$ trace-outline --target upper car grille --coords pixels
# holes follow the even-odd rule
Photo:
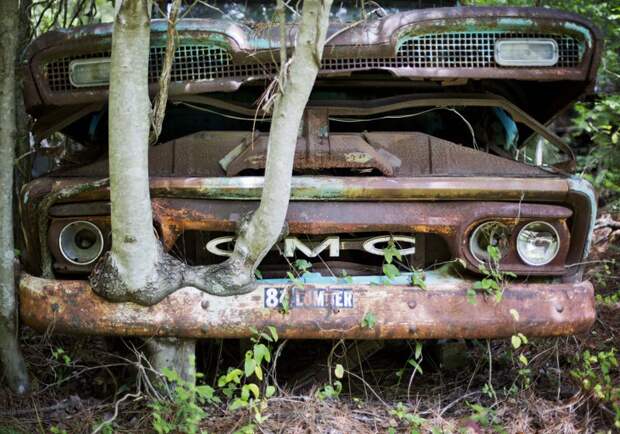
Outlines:
[[[494,44],[497,39],[534,37],[555,39],[559,47],[559,62],[553,67],[575,67],[581,63],[581,54],[578,41],[570,36],[562,35],[494,32],[467,33],[463,32],[454,32],[412,36],[401,40],[401,44],[395,57],[383,58],[323,58],[321,70],[325,72],[396,68],[501,68],[494,61]],[[171,73],[171,82],[177,82],[222,79],[246,79],[250,77],[268,77],[277,73],[276,63],[234,63],[230,54],[224,48],[202,45],[180,45],[176,50]],[[51,92],[66,92],[74,89],[69,80],[69,66],[71,61],[78,59],[102,57],[110,57],[109,51],[59,58],[44,65],[44,72]],[[158,81],[163,64],[165,47],[152,47],[150,51],[149,64],[149,80],[153,83]]]
[[[578,40],[566,35],[490,32],[469,33],[465,32],[456,32],[454,33],[443,33],[415,36],[402,40],[397,57],[401,67],[424,68],[476,68],[501,67],[495,63],[494,54],[495,40],[502,39],[533,38],[546,38],[553,39],[557,42],[559,50],[559,62],[553,67],[574,67],[580,64],[581,59]]]

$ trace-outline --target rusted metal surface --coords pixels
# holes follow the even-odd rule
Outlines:
[[[570,204],[573,211],[568,264],[581,261],[588,228],[587,221],[591,204],[578,193],[571,192],[569,179],[559,178],[444,177],[391,178],[378,177],[293,177],[291,210],[301,210],[297,202],[303,202],[303,211],[306,216],[316,216],[328,209],[344,208],[347,202],[362,203],[363,211],[355,211],[358,219],[373,215],[388,206],[388,202],[407,209],[392,213],[414,218],[414,208],[425,209],[424,202],[455,201],[473,201],[474,208],[484,211],[486,201],[516,202],[512,205],[531,203]],[[161,235],[167,240],[172,240],[179,233],[169,215],[179,213],[175,218],[180,222],[202,221],[209,222],[220,221],[224,231],[231,231],[242,210],[252,208],[260,198],[263,177],[210,178],[152,177],[151,182],[151,193],[155,206],[155,214],[167,220]],[[71,186],[91,182],[93,178],[39,178],[25,186],[21,195],[20,210],[25,241],[24,258],[26,270],[35,274],[40,272],[40,261],[38,227],[38,205],[51,192]],[[218,220],[204,214],[210,207],[209,203],[219,200],[247,202],[226,215],[224,207]],[[104,188],[74,196],[69,203],[76,204],[83,202],[109,201],[109,189]],[[168,213],[156,205],[163,199],[193,199],[191,206],[171,208]],[[451,219],[446,213],[433,220],[438,227]],[[359,222],[376,227],[385,219],[381,216],[372,221]],[[304,227],[300,222],[299,231],[308,230],[314,225],[307,221]],[[101,205],[94,204],[92,213],[101,215]],[[417,219],[418,228],[429,223]],[[346,222],[335,219],[334,224],[341,225]],[[454,210],[453,214],[458,215],[461,210]],[[87,213],[82,210],[79,215],[83,216]],[[314,227],[320,227],[318,220]],[[338,230],[335,225],[329,228]],[[326,219],[323,224],[328,228]],[[557,215],[559,219],[567,218]]]
[[[581,17],[573,14],[546,9],[526,8],[475,8],[460,7],[404,12],[354,26],[332,22],[330,33],[334,35],[326,47],[321,77],[326,78],[359,71],[382,70],[397,78],[462,79],[508,79],[532,81],[550,81],[567,80],[567,94],[557,93],[558,104],[553,104],[554,113],[592,85],[600,58],[601,32]],[[580,42],[583,54],[580,64],[573,67],[530,68],[482,67],[427,67],[406,65],[394,60],[403,39],[417,35],[459,32],[468,33],[498,31],[518,34],[569,35]],[[269,25],[262,29],[250,30],[225,20],[206,20],[183,20],[178,25],[181,44],[210,44],[229,53],[231,57],[231,73],[225,77],[171,83],[171,98],[181,95],[220,91],[235,91],[244,83],[270,78],[276,71],[274,60],[278,55],[279,37]],[[34,41],[26,56],[32,76],[40,93],[27,92],[27,106],[36,111],[58,105],[102,102],[107,99],[107,88],[84,88],[54,93],[47,85],[48,74],[43,67],[48,61],[61,57],[108,53],[111,41],[111,25],[104,24],[67,31],[51,32]],[[152,46],[165,46],[165,20],[153,23]],[[293,47],[296,29],[289,29],[289,46]],[[539,121],[546,122],[553,113],[547,112]],[[156,84],[152,83],[152,92],[156,92]],[[44,104],[36,108],[40,100]],[[244,71],[250,71],[249,77]]]
[[[473,282],[448,278],[439,278],[424,290],[404,286],[350,285],[320,286],[324,290],[351,290],[352,308],[340,308],[343,300],[337,300],[329,307],[294,307],[287,315],[265,305],[265,289],[279,285],[259,285],[254,292],[241,296],[221,298],[203,293],[193,288],[184,288],[151,308],[128,303],[110,303],[95,295],[86,281],[68,281],[46,280],[23,274],[20,283],[20,316],[23,322],[37,330],[57,333],[136,336],[172,336],[192,338],[239,338],[251,336],[250,327],[275,326],[283,338],[415,339],[508,337],[517,332],[532,336],[570,335],[587,331],[595,319],[593,288],[589,282],[574,284],[515,284],[506,288],[501,303],[496,303],[493,297],[478,296],[475,305],[468,302],[466,292]],[[372,312],[376,318],[376,326],[364,329],[360,323],[367,312]],[[518,319],[509,312],[513,309],[519,312]],[[312,285],[306,285],[307,293],[311,293]]]
[[[308,145],[303,137],[298,140],[294,165],[294,172],[311,175],[322,174],[334,174],[321,165],[345,169],[363,169],[367,167],[375,169],[375,173],[390,173],[397,177],[408,177],[430,175],[460,176],[551,177],[555,175],[540,168],[453,143],[427,134],[415,132],[369,132],[357,134],[333,132],[321,141],[320,149],[315,145]],[[265,159],[263,143],[267,140],[267,133],[254,132],[254,144],[250,132],[206,131],[196,133],[152,147],[149,153],[149,171],[151,176],[198,177],[222,177],[235,172],[244,174],[253,169],[261,173]],[[74,177],[108,177],[108,159],[104,156],[97,161],[51,174],[53,178]],[[361,144],[363,152],[345,152],[353,149],[352,144]],[[347,173],[356,174],[355,170],[340,171],[341,176]],[[367,158],[363,154],[368,154],[369,160],[364,163],[359,157]],[[252,149],[261,147],[263,152]],[[347,144],[348,139],[354,143]]]
[[[484,177],[430,176],[391,178],[381,177],[336,177],[305,176],[292,178],[291,201],[413,201],[464,200],[539,201],[560,202],[566,200],[569,192],[569,182],[563,178],[526,178],[491,176]],[[259,176],[247,176],[228,178],[181,177],[150,177],[150,188],[152,197],[170,197],[194,199],[260,200],[264,178]],[[79,178],[38,178],[27,185],[23,194],[28,196],[27,201],[68,186],[90,182],[91,178]],[[109,196],[108,188],[72,196],[71,202],[99,200],[107,200]]]
[[[510,250],[501,262],[502,270],[531,275],[558,275],[566,273],[565,261],[570,245],[570,235],[565,221],[573,214],[570,210],[561,206],[517,203],[486,202],[483,206],[473,202],[407,203],[382,203],[372,204],[360,202],[346,203],[323,202],[314,204],[310,202],[292,202],[289,207],[286,220],[291,234],[305,235],[378,232],[383,233],[436,234],[442,237],[449,246],[453,258],[463,258],[471,271],[478,271],[479,263],[469,252],[468,241],[472,230],[483,221],[492,220],[503,222],[511,229]],[[214,232],[234,232],[241,217],[256,208],[256,203],[229,201],[209,201],[178,199],[153,199],[154,218],[161,233],[161,240],[167,249],[172,248],[181,233],[192,230]],[[522,226],[534,220],[542,220],[550,222],[560,234],[560,252],[550,264],[535,269],[522,263],[514,247],[516,236]]]

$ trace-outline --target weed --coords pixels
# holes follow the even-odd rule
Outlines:
[[[320,389],[316,393],[316,397],[320,400],[333,399],[337,399],[342,391],[342,384],[340,380],[344,377],[344,368],[341,364],[337,364],[334,370],[334,374],[337,379],[330,384],[326,384]]]
[[[162,372],[167,382],[173,387],[169,399],[153,401],[150,406],[152,413],[152,424],[154,431],[160,434],[166,434],[172,432],[181,432],[191,434],[198,433],[201,421],[206,417],[205,405],[220,402],[213,388],[207,385],[198,385],[193,381],[186,381],[177,373],[165,367]],[[202,378],[202,374],[196,372],[196,379]],[[196,364],[193,358],[190,363]]]
[[[389,410],[389,414],[396,417],[400,421],[406,423],[410,430],[410,434],[418,434],[422,432],[421,428],[426,421],[427,420],[419,416],[414,413],[409,412],[407,408],[404,404],[399,402],[394,408]],[[390,427],[388,432],[392,433],[396,433],[394,425]]]
[[[218,386],[226,397],[230,400],[229,409],[234,410],[245,408],[250,409],[257,424],[263,423],[267,418],[262,414],[267,407],[267,401],[275,394],[276,388],[271,385],[264,385],[261,391],[260,383],[254,382],[254,378],[260,382],[264,381],[264,364],[270,363],[272,359],[270,344],[277,342],[279,338],[275,327],[269,326],[264,332],[251,328],[253,335],[251,339],[253,344],[252,348],[246,352],[242,370],[230,368],[226,374],[219,377]],[[243,428],[250,429],[251,424]]]
[[[499,418],[497,417],[496,412],[492,409],[476,403],[471,403],[467,402],[468,407],[472,410],[472,414],[469,418],[473,421],[479,424],[485,428],[489,428],[496,432],[501,433],[505,433],[505,430],[500,424]]]
[[[614,418],[614,424],[616,428],[620,428],[620,386],[616,385],[613,380],[618,377],[618,360],[616,354],[616,348],[606,351],[601,351],[596,354],[586,350],[582,354],[577,356],[576,361],[581,366],[571,371],[571,375],[580,382],[582,389],[588,393],[605,405],[611,405]]]
[[[467,291],[467,296],[468,300],[471,304],[475,304],[475,299],[476,291],[480,291],[488,295],[494,296],[497,303],[501,302],[504,288],[507,277],[517,277],[514,273],[501,271],[499,263],[501,259],[501,253],[499,248],[495,246],[490,245],[486,248],[489,256],[489,264],[479,264],[479,270],[485,277],[480,281],[475,282],[472,288]]]
[[[360,324],[362,328],[372,329],[375,327],[376,323],[376,319],[375,315],[371,312],[369,310],[364,316]]]

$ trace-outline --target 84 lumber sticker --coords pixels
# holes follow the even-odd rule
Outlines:
[[[292,308],[309,308],[352,309],[354,306],[353,290],[349,289],[327,288],[298,288],[294,287],[289,289],[286,287],[266,287],[264,290],[264,307],[269,308],[282,308],[285,302],[285,296],[289,295],[288,305]]]

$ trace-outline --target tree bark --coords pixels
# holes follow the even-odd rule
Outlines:
[[[183,380],[189,383],[195,383],[196,376],[195,363],[195,340],[191,339],[169,338],[154,338],[146,341],[147,352],[149,361],[154,371],[160,373],[166,368],[177,373]],[[165,380],[156,382],[165,384]]]
[[[15,71],[19,15],[18,0],[3,0],[0,4],[0,25],[2,41],[0,48],[1,55],[0,68],[0,261],[0,358],[6,380],[13,391],[20,394],[26,393],[29,387],[26,366],[17,341],[17,305],[15,287],[15,263],[13,221],[13,200],[14,168],[16,141],[16,80]]]

